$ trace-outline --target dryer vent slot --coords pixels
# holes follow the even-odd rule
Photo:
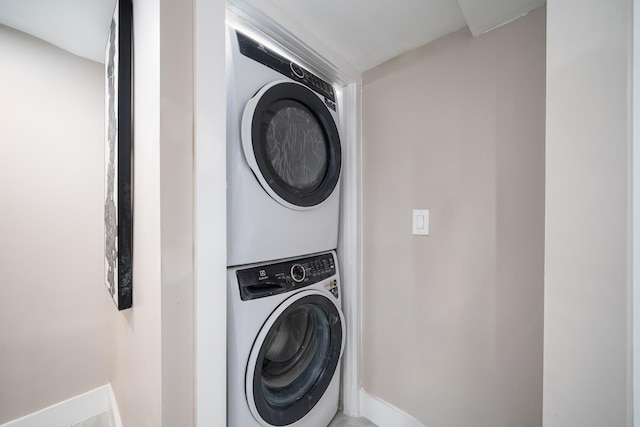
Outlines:
[[[286,292],[287,288],[285,283],[261,283],[253,285],[245,286],[240,288],[242,300],[250,300]]]

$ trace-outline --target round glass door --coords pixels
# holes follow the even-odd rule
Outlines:
[[[269,425],[282,426],[291,424],[301,419],[316,405],[329,385],[337,368],[343,344],[343,325],[342,316],[331,295],[326,296],[314,291],[307,291],[300,294],[308,294],[297,298],[271,320],[266,323],[252,351],[247,373],[247,391],[251,409],[255,416]]]
[[[311,208],[321,203],[331,195],[338,182],[341,165],[341,151],[339,135],[335,122],[329,110],[316,94],[301,84],[289,82],[276,82],[264,87],[247,103],[243,119],[243,149],[256,176],[265,190],[276,200],[285,206],[297,209]]]

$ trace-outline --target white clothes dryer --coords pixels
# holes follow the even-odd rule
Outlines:
[[[340,373],[340,362],[345,340],[345,326],[341,306],[340,281],[335,251],[301,258],[291,259],[273,264],[260,263],[249,266],[228,268],[228,426],[233,427],[283,426],[304,427],[326,427],[335,415],[338,408]]]
[[[279,259],[330,250],[337,247],[340,177],[342,160],[336,91],[332,85],[299,65],[298,61],[264,37],[257,41],[255,33],[250,37],[236,28],[227,27],[227,217],[228,266],[232,266]]]

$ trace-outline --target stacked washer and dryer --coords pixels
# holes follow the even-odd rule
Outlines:
[[[227,162],[228,246],[228,425],[232,427],[271,426],[326,427],[337,412],[340,376],[340,362],[345,340],[345,326],[341,306],[341,284],[335,250],[338,238],[341,155],[336,93],[331,84],[302,67],[295,57],[263,36],[246,30],[227,27]]]

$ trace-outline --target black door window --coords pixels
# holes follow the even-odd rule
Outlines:
[[[272,425],[282,426],[296,422],[307,414],[318,402],[327,388],[336,370],[340,356],[342,341],[342,326],[337,308],[329,299],[320,295],[310,295],[299,299],[286,309],[274,323],[265,338],[258,355],[252,381],[253,393],[256,408],[263,420]]]

